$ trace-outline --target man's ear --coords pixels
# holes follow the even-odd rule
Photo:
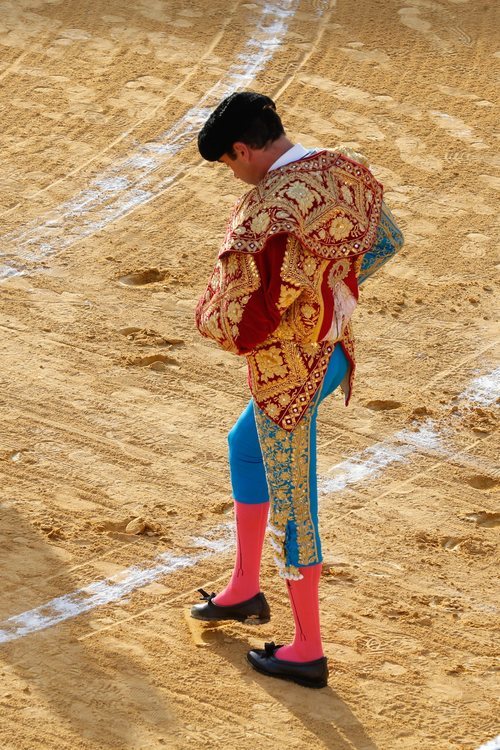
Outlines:
[[[249,146],[245,143],[237,141],[233,143],[233,149],[237,156],[238,157],[247,162],[251,160],[251,150]]]

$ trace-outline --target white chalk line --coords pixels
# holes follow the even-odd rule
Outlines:
[[[204,51],[201,57],[196,60],[196,64],[184,78],[175,84],[168,92],[154,107],[150,108],[148,114],[133,122],[128,129],[111,141],[101,150],[97,152],[91,157],[63,175],[31,194],[29,198],[33,198],[47,191],[76,174],[89,165],[93,163],[118,144],[129,138],[134,131],[165,105],[167,101],[185,88],[188,82],[199,75],[199,71],[223,38],[224,33],[233,21],[233,17],[229,13],[217,31],[210,44]],[[19,203],[0,213],[0,218],[16,211],[23,204]],[[238,2],[233,7],[237,8]],[[137,139],[134,145],[138,145]]]
[[[330,477],[324,477],[318,484],[318,491],[320,495],[326,495],[343,490],[349,485],[377,477],[388,467],[393,464],[408,461],[410,456],[421,448],[437,450],[440,446],[441,438],[434,428],[433,420],[428,420],[415,431],[408,429],[402,430],[396,433],[391,437],[374,445],[335,465],[326,473],[334,475]]]
[[[496,737],[477,748],[477,750],[500,750],[500,734],[496,736]]]
[[[466,399],[475,403],[481,406],[489,406],[496,402],[500,399],[500,389],[499,385],[500,377],[500,366],[490,373],[482,375],[477,378],[460,394],[459,398]]]
[[[19,261],[37,261],[69,247],[79,241],[100,231],[109,224],[150,200],[160,191],[168,187],[185,169],[185,164],[153,182],[152,175],[173,157],[188,147],[215,105],[235,90],[245,88],[272,58],[283,42],[288,28],[288,22],[294,15],[299,0],[279,0],[264,5],[256,27],[225,77],[221,79],[181,118],[153,141],[139,146],[133,154],[107,170],[87,188],[48,213],[43,221],[36,220],[2,237],[3,245],[15,245],[12,263]],[[0,279],[24,273],[18,266],[11,265],[8,263],[0,267]]]
[[[318,491],[322,496],[345,489],[348,485],[378,476],[389,466],[396,463],[407,462],[415,452],[425,452],[449,457],[458,456],[473,467],[473,460],[445,445],[443,441],[446,434],[452,427],[452,420],[448,431],[438,427],[433,419],[428,419],[415,430],[405,429],[396,433],[389,438],[369,447],[331,468],[327,473],[334,476],[322,478],[318,485]],[[481,406],[489,406],[495,403],[500,396],[500,367],[487,374],[477,378],[458,396],[457,401],[477,404]],[[477,463],[482,470],[487,470],[498,475],[498,467],[490,466],[483,460]]]
[[[203,550],[194,555],[179,556],[166,552],[156,556],[154,565],[144,563],[132,566],[109,578],[88,585],[72,593],[57,597],[40,606],[9,618],[0,623],[0,644],[10,642],[61,623],[106,604],[121,600],[130,593],[151,583],[156,579],[196,565],[200,561],[215,554],[227,553],[234,545],[232,524],[222,524],[212,530],[207,538],[198,537],[192,538],[192,545]],[[336,473],[333,478],[325,477],[320,482],[320,494],[325,495],[342,490],[346,487],[379,476],[387,466],[399,461],[406,461],[413,452],[433,450],[448,455],[441,438],[434,428],[431,419],[414,431],[403,430],[395,434],[392,439],[383,441],[338,464],[330,469]],[[498,397],[500,368],[487,375],[477,378],[460,395],[459,399],[476,401],[480,398],[483,405],[494,403]],[[401,445],[393,445],[394,440],[400,441]]]
[[[230,549],[233,543],[228,537],[232,531],[232,524],[222,524],[211,531],[208,537],[192,537],[191,546],[199,547],[201,551],[194,555],[174,555],[168,552],[162,553],[155,558],[153,566],[142,564],[132,566],[111,577],[90,584],[71,593],[57,597],[40,606],[9,618],[1,622],[0,637],[0,644],[15,640],[48,628],[104,605],[120,600],[136,590],[153,582],[158,578],[195,565],[202,560]]]

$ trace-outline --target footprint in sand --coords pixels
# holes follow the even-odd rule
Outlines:
[[[350,42],[348,47],[340,47],[339,49],[356,62],[363,63],[368,63],[373,65],[377,65],[381,67],[389,67],[390,59],[386,52],[377,48],[373,50],[364,50],[360,49],[365,44],[361,42]]]
[[[484,183],[490,188],[499,191],[500,189],[500,177],[495,175],[487,174],[479,174],[479,179]]]
[[[163,281],[167,275],[167,271],[161,271],[157,268],[153,268],[135,272],[125,275],[119,278],[118,281],[121,285],[134,287],[138,286],[142,286]]]
[[[403,637],[389,638],[386,640],[382,640],[374,636],[363,636],[355,639],[355,647],[357,651],[361,653],[365,652],[388,653],[399,653],[403,650],[413,652],[419,649],[419,645],[417,641],[408,637]]]
[[[453,551],[459,548],[461,544],[468,540],[466,538],[444,537],[440,543],[444,550]]]
[[[453,97],[473,100],[477,100],[479,98],[477,95],[460,88],[446,85],[438,84],[437,87],[440,92]]]
[[[464,612],[464,605],[459,601],[449,597],[436,595],[430,598],[427,603],[429,608],[441,610],[441,611],[451,613],[455,619],[460,616],[460,614]]]
[[[432,23],[420,17],[420,8],[415,6],[419,4],[418,0],[414,0],[415,5],[401,8],[398,12],[400,18],[400,22],[406,27],[423,35],[433,48],[443,53],[451,53],[453,50],[453,44],[448,41],[443,39],[433,31]],[[432,3],[426,3],[426,7],[436,8],[440,8]]]
[[[364,405],[368,408],[375,411],[382,411],[396,409],[402,406],[401,402],[392,400],[372,400],[365,403]]]
[[[480,512],[472,513],[468,514],[464,517],[466,521],[475,522],[476,526],[487,528],[491,528],[495,527],[500,526],[500,512],[496,512],[478,511]]]
[[[45,534],[47,538],[52,540],[63,539],[65,538],[64,530],[52,522],[48,521],[47,522],[37,523],[36,526]]]
[[[94,521],[96,530],[100,532],[108,532],[108,534],[124,534],[132,536],[144,535],[149,536],[163,534],[163,528],[155,522],[144,518],[140,516],[130,516],[120,521],[104,520],[106,521]]]
[[[356,576],[351,573],[347,570],[340,568],[340,564],[327,564],[323,566],[321,574],[327,581],[329,583],[337,584],[338,583],[354,584],[356,580]]]
[[[167,346],[171,349],[183,347],[184,343],[184,340],[170,337],[165,337],[153,329],[149,329],[137,327],[125,327],[118,330],[119,333],[140,346]]]
[[[36,463],[35,453],[30,449],[24,449],[22,450],[16,450],[10,451],[5,454],[0,454],[0,458],[6,459],[14,463],[19,464],[32,464]]]
[[[133,357],[128,357],[125,364],[132,366],[149,367],[149,369],[159,372],[163,372],[169,369],[178,369],[180,366],[177,360],[167,355],[159,354],[153,354],[148,356],[131,358]]]
[[[214,506],[211,510],[212,513],[220,515],[224,514],[232,510],[234,504],[233,501],[221,501]]]
[[[87,41],[91,39],[92,35],[88,32],[84,30],[76,28],[67,29],[60,32],[59,36],[54,43],[62,44],[60,43],[70,44],[76,41]]]
[[[334,8],[337,4],[337,0],[312,0],[312,5],[315,10],[321,11],[326,11]]]
[[[385,661],[380,668],[380,671],[389,675],[394,676],[400,676],[407,673],[408,670],[404,667],[394,662],[389,661]]]
[[[487,246],[491,239],[488,235],[474,232],[466,234],[467,240],[457,251],[464,257],[469,258],[477,258],[484,257],[488,249]]]
[[[401,159],[405,162],[416,168],[429,173],[441,172],[443,167],[443,163],[441,159],[432,155],[427,144],[416,136],[403,136],[395,139],[396,145],[400,151]]]
[[[126,108],[130,111],[131,107],[139,107],[142,105],[146,107],[158,106],[164,101],[166,88],[167,84],[164,80],[153,76],[146,75],[132,80],[127,81],[124,85],[125,91],[116,99],[116,103]]]
[[[146,90],[155,89],[159,89],[163,90],[168,88],[167,83],[164,79],[148,75],[144,75],[132,80],[127,81],[125,84],[126,88]]]
[[[492,543],[475,538],[462,538],[449,537],[441,539],[441,546],[448,551],[454,551],[456,550],[470,556],[482,556],[490,554],[495,554],[496,550],[496,546]]]
[[[380,142],[385,140],[385,135],[373,119],[349,110],[339,108],[334,111],[331,116],[333,120],[345,126],[350,131],[352,139],[361,139],[369,141],[376,141]]]
[[[439,128],[443,129],[452,137],[457,138],[466,142],[478,149],[485,148],[486,144],[478,137],[474,135],[473,129],[462,119],[437,110],[429,110],[430,117]]]
[[[489,476],[483,475],[474,475],[466,479],[467,483],[472,487],[476,489],[487,490],[491,489],[497,486],[499,483],[498,479]]]

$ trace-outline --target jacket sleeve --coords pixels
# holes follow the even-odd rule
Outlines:
[[[303,291],[303,285],[299,279],[290,280],[283,277],[283,267],[286,254],[300,252],[300,246],[293,236],[281,234],[270,239],[261,253],[255,255],[255,260],[259,273],[261,283],[259,287],[251,296],[244,310],[236,340],[239,353],[244,354],[249,353],[268,338],[277,328],[285,311]]]
[[[372,248],[363,256],[358,274],[358,285],[362,284],[368,278],[374,274],[378,269],[399,252],[404,243],[404,237],[387,205],[383,201],[381,217],[378,228],[376,241]]]
[[[300,281],[284,281],[281,272],[286,253],[298,251],[296,240],[288,235],[272,236],[261,252],[251,255],[244,253],[229,253],[218,261],[204,297],[199,301],[196,313],[196,324],[202,335],[213,340],[223,349],[242,355],[247,354],[266,339],[278,326],[285,310],[300,295],[302,288]]]

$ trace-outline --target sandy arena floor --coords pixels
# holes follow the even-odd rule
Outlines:
[[[496,0],[255,0],[136,0],[0,0],[0,92],[2,107],[0,182],[1,247],[1,443],[0,746],[2,750],[188,749],[474,750],[499,733],[493,627],[498,601],[498,443],[495,439],[499,378],[495,297],[495,230],[500,182],[493,130],[500,120],[494,97],[500,17]],[[260,628],[242,625],[204,626],[185,617],[199,587],[220,591],[233,567],[232,511],[226,462],[226,433],[248,399],[244,362],[202,341],[193,325],[193,309],[211,268],[231,203],[244,188],[224,168],[200,162],[194,138],[209,109],[237,87],[262,90],[275,96],[291,137],[307,146],[349,144],[366,153],[406,236],[402,254],[364,286],[357,315],[358,371],[355,394],[347,410],[338,394],[321,411],[319,468],[325,565],[321,589],[322,622],[330,668],[330,686],[317,692],[261,676],[246,665],[245,652],[265,640],[286,641],[294,632],[286,592],[266,543],[263,586],[272,606],[273,620]]]

